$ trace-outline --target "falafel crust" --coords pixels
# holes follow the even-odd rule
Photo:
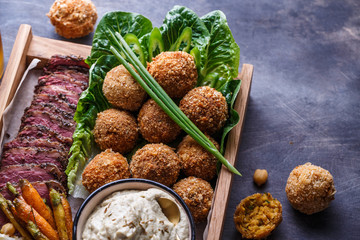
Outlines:
[[[205,221],[211,208],[212,200],[214,192],[210,184],[206,181],[200,178],[195,177],[191,176],[181,180],[175,184],[174,183],[173,189],[184,201],[188,207],[193,217],[195,222],[198,223]]]
[[[148,141],[152,143],[168,143],[174,141],[181,132],[181,128],[169,117],[153,99],[149,99],[142,107],[139,112],[138,119],[138,123],[140,131],[143,137]]]
[[[61,36],[68,38],[77,38],[85,36],[92,32],[97,19],[97,14],[96,9],[93,3],[89,0],[56,0],[51,7],[49,13],[47,15],[50,19],[51,23],[55,26],[55,31]]]
[[[168,146],[161,143],[159,144],[148,144],[136,151],[136,153],[132,156],[132,160],[130,164],[130,168],[133,178],[143,178],[155,181],[163,184],[170,187],[175,183],[179,175],[180,171],[180,160],[177,154]]]
[[[82,175],[82,182],[84,186],[89,192],[93,192],[98,188],[108,183],[121,179],[130,178],[130,171],[128,163],[125,157],[124,157],[119,153],[114,152],[110,149],[106,149],[105,151],[95,156],[86,167]]]
[[[186,176],[193,176],[204,179],[204,180],[209,181],[216,175],[217,163],[217,158],[206,150],[194,140],[191,136],[187,135],[181,142],[178,147],[177,152],[180,158],[181,162],[182,169]],[[219,145],[213,138],[209,137],[210,141],[214,144],[217,149],[219,149]]]
[[[330,172],[318,166],[313,165],[309,162],[302,165],[300,165],[294,168],[290,174],[285,188],[288,200],[293,207],[303,213],[310,215],[321,211],[327,208],[332,200],[335,200],[334,195],[336,192],[334,184],[333,177]]]
[[[147,97],[147,93],[145,91],[136,81],[123,65],[119,65],[108,72],[105,77],[102,90],[106,99],[114,106],[126,110],[133,111],[137,111],[141,106]]]
[[[148,72],[152,75],[165,91],[171,98],[181,98],[196,85],[198,76],[196,67],[193,56],[187,53],[182,51],[171,52],[163,52],[158,55],[154,58],[152,62],[148,63],[147,68]]]
[[[104,150],[110,148],[115,151],[123,154],[128,152],[132,150],[135,146],[138,138],[138,127],[135,118],[129,113],[125,111],[121,111],[116,109],[108,109],[104,111],[99,113],[98,113],[93,132],[95,141],[99,146],[101,150]]]
[[[195,88],[188,92],[180,102],[179,107],[190,120],[202,131],[210,135],[215,133],[221,129],[225,124],[228,117],[228,108],[226,100],[224,96],[220,92],[213,88],[205,86]]]
[[[282,219],[282,206],[280,202],[272,197],[270,193],[265,193],[263,194],[257,193],[243,199],[236,208],[234,215],[234,222],[237,230],[241,233],[243,238],[252,239],[262,239],[270,235],[273,230],[281,223]]]

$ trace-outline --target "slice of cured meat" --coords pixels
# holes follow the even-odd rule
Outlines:
[[[22,122],[20,126],[20,130],[21,130],[26,126],[41,125],[46,127],[58,134],[65,137],[72,137],[73,133],[75,129],[75,125],[74,121],[65,119],[60,116],[54,115],[51,114],[51,113],[34,110],[30,109],[22,118],[21,120]]]
[[[67,156],[62,154],[59,150],[53,149],[46,149],[34,147],[21,147],[17,148],[12,148],[7,150],[3,152],[3,157],[1,165],[2,168],[8,166],[12,165],[25,164],[42,164],[51,163],[57,166],[61,171],[65,170],[67,163]]]
[[[18,137],[13,140],[5,144],[4,145],[4,151],[5,151],[12,148],[25,147],[38,147],[46,149],[56,149],[62,152],[62,154],[66,155],[67,154],[69,149],[63,145],[63,144],[58,141],[51,141],[50,139],[44,138],[24,137]]]
[[[72,139],[71,137],[67,137],[60,135],[56,132],[49,128],[40,124],[36,124],[32,125],[24,126],[20,131],[18,135],[18,137],[23,138],[38,138],[47,139],[51,141],[57,141],[65,145],[66,146],[70,147],[72,143]]]
[[[44,164],[29,164],[11,165],[1,168],[0,173],[0,188],[5,187],[7,182],[14,183],[18,183],[18,179],[26,179],[30,182],[40,182],[52,180],[56,180],[62,183],[65,188],[65,183],[66,177],[64,172],[59,170],[57,166],[49,163]]]

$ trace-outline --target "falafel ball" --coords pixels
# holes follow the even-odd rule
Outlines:
[[[147,97],[147,95],[145,91],[136,81],[123,65],[119,65],[110,70],[106,75],[104,79],[103,88],[102,88],[104,95],[109,102],[115,107],[131,111],[137,111],[141,106]]]
[[[228,108],[226,100],[224,96],[219,92],[215,89],[207,86],[203,86],[195,88],[188,92],[180,102],[179,107],[196,126],[202,131],[210,135],[215,133],[221,129],[225,124],[228,117]]]
[[[132,150],[136,144],[138,137],[138,127],[135,118],[128,112],[115,109],[108,109],[104,111],[99,113],[98,113],[93,132],[95,141],[99,146],[101,150],[104,150],[110,148],[115,151],[123,154],[128,152]]]
[[[106,149],[106,150],[95,156],[86,167],[82,175],[82,182],[84,186],[89,192],[93,192],[98,188],[108,183],[121,179],[130,178],[130,171],[128,163],[125,157],[124,157],[119,153],[114,152],[110,149]]]
[[[206,181],[200,178],[195,177],[191,176],[181,180],[175,184],[174,183],[173,189],[184,201],[187,205],[193,217],[195,222],[198,223],[205,221],[210,210],[213,196],[214,192],[210,184]]]
[[[334,200],[334,195],[336,192],[334,184],[333,177],[330,172],[318,166],[313,165],[309,162],[302,165],[300,165],[294,168],[290,174],[285,188],[288,200],[293,207],[303,213],[310,215],[321,211],[327,208],[332,200]]]
[[[149,99],[142,107],[139,112],[138,119],[139,128],[142,135],[146,140],[152,143],[168,143],[174,141],[181,132],[181,128],[169,117],[153,99]]]
[[[263,194],[257,193],[243,199],[236,208],[234,215],[234,222],[237,230],[241,233],[243,238],[250,239],[261,239],[265,238],[281,223],[282,219],[282,206],[280,202],[272,197],[270,193],[265,193]]]
[[[156,181],[170,187],[175,183],[179,175],[180,171],[180,161],[178,156],[169,146],[159,143],[161,144],[148,144],[136,151],[136,153],[132,156],[132,160],[130,164],[130,168],[133,178],[143,178],[151,180]]]
[[[196,85],[198,76],[194,58],[193,56],[185,52],[181,51],[174,52],[163,52],[158,55],[154,58],[152,62],[148,63],[147,69],[149,73],[153,76],[160,85],[171,98],[181,98]]]
[[[55,31],[61,36],[68,38],[77,38],[85,36],[92,32],[97,19],[97,14],[96,9],[93,3],[89,0],[56,0],[51,7],[49,13],[46,14],[50,19],[51,23],[55,26]]]
[[[186,135],[179,145],[177,151],[181,161],[182,170],[186,176],[194,176],[209,181],[216,175],[217,163],[217,158],[212,154],[206,150],[194,140],[190,135]],[[215,145],[217,149],[219,149],[219,145],[213,138],[209,137],[210,141]]]

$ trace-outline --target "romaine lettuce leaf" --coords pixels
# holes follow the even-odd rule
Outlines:
[[[191,10],[183,6],[174,6],[167,14],[160,29],[161,35],[162,33],[164,43],[165,51],[169,50],[176,44],[177,40],[183,31],[187,27],[191,27],[192,31],[191,48],[196,47],[201,51],[199,52],[204,52],[207,45],[210,39],[210,35],[209,32],[204,24],[196,14]],[[203,55],[204,59],[206,57]]]
[[[91,65],[100,57],[104,55],[112,55],[110,48],[111,42],[108,37],[107,32],[109,28],[112,32],[119,32],[123,36],[128,33],[132,33],[138,38],[140,38],[151,31],[153,27],[151,21],[140,14],[125,12],[115,11],[117,12],[110,12],[104,15],[100,21],[95,31],[92,46],[91,53],[86,62]]]
[[[206,47],[204,55],[205,57],[200,71],[200,75],[204,80],[206,76],[212,73],[217,73],[219,78],[223,78],[227,81],[237,77],[238,73],[240,53],[240,48],[236,43],[233,37],[230,29],[227,23],[226,17],[223,12],[217,10],[204,15],[201,19],[204,23],[210,34],[210,39],[209,43]]]

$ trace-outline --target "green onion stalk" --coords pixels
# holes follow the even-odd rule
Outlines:
[[[124,39],[118,32],[114,34],[108,30],[109,35],[116,44],[117,46],[110,46],[110,50],[115,56],[124,66],[134,78],[149,95],[164,111],[168,116],[203,147],[212,154],[233,173],[241,176],[237,169],[231,165],[217,149],[213,143],[198,129],[195,125],[179,108],[150,74],[145,68],[133,52]],[[135,69],[135,71],[125,59],[123,56],[124,55],[128,61],[132,64]],[[119,51],[114,47],[117,47],[120,51]]]

